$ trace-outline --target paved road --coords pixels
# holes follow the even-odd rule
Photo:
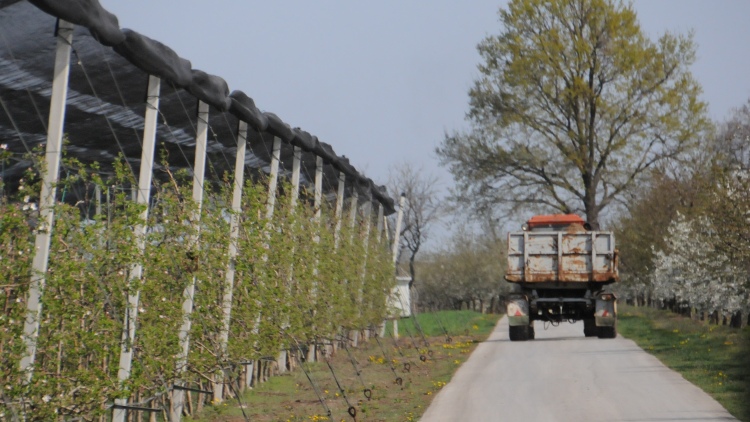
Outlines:
[[[729,413],[709,396],[625,338],[604,340],[583,337],[582,323],[561,325],[544,330],[541,322],[536,322],[536,341],[509,343],[507,319],[502,319],[488,340],[478,346],[470,358],[457,372],[453,379],[436,397],[422,418],[422,422],[504,421],[543,422],[617,421],[642,422],[688,421],[693,422],[736,421]]]

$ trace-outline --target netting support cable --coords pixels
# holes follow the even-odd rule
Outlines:
[[[351,415],[350,416],[356,420],[356,409],[351,403],[349,399],[346,394],[346,392],[339,380],[330,361],[330,358],[326,357],[325,361],[341,394],[348,406],[347,412]]]
[[[194,207],[191,218],[192,228],[192,233],[188,241],[189,252],[193,254],[192,260],[198,262],[200,253],[200,225],[204,188],[204,177],[205,173],[209,110],[209,105],[199,100],[196,136],[196,147],[193,180],[193,189],[192,198]],[[184,290],[182,307],[183,321],[178,335],[180,347],[177,362],[178,380],[176,384],[181,386],[184,381],[179,379],[187,368],[190,343],[189,335],[191,327],[196,281],[195,273],[191,278]],[[172,422],[180,422],[184,403],[184,392],[176,389],[173,393],[173,408],[171,418]],[[220,391],[216,392],[218,383],[214,382],[213,390],[214,394],[214,402],[221,401]],[[223,389],[219,385],[218,390]]]
[[[140,223],[133,228],[138,248],[141,253],[145,250],[148,215],[148,207],[150,200],[157,126],[161,81],[157,76],[149,76],[146,107],[144,123],[143,144],[137,194],[136,199],[137,203],[145,207],[140,216]],[[136,263],[130,268],[128,284],[128,301],[124,316],[118,375],[118,381],[122,384],[130,377],[136,328],[136,320],[138,309],[140,291],[134,287],[141,279],[143,268],[141,263]],[[124,422],[127,415],[126,409],[114,409],[112,422]],[[115,404],[122,405],[127,405],[127,398],[115,398]]]
[[[363,393],[365,397],[369,402],[370,398],[371,400],[372,390],[368,388],[361,374],[362,373],[356,360],[346,343],[348,343],[344,340],[342,343],[345,350],[346,351],[353,368],[361,384],[363,389]]]
[[[71,45],[75,25],[59,19],[57,31],[57,42],[53,82],[50,106],[45,162],[39,208],[40,212],[40,226],[36,232],[31,278],[23,336],[26,348],[26,352],[20,362],[20,369],[26,372],[26,380],[31,382],[37,347],[37,340],[42,311],[41,298],[45,283],[45,276],[47,271],[54,216],[54,206],[61,159],[64,124],[70,67]]]

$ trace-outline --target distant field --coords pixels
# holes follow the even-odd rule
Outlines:
[[[430,345],[426,345],[412,318],[399,320],[399,340],[391,336],[390,323],[385,338],[380,339],[380,345],[373,339],[356,349],[349,348],[360,373],[358,377],[347,351],[341,348],[331,359],[332,372],[324,361],[305,365],[294,372],[275,377],[244,394],[240,402],[233,400],[203,410],[200,414],[185,420],[205,422],[211,421],[234,422],[255,421],[330,421],[353,420],[347,412],[350,405],[355,408],[358,420],[387,421],[417,421],[429,405],[433,397],[451,378],[453,374],[481,341],[485,340],[501,315],[485,315],[470,311],[445,311],[418,315],[417,321]],[[369,401],[364,394],[365,387],[372,391]],[[331,412],[330,418],[321,401],[321,397]],[[450,338],[449,342],[441,326],[445,328]],[[337,380],[343,389],[343,393],[338,389]],[[396,381],[401,378],[400,386]]]
[[[618,320],[618,331],[624,336],[633,340],[646,351],[652,354],[669,367],[680,373],[688,380],[708,393],[718,401],[733,415],[743,421],[750,422],[750,328],[734,329],[727,326],[710,325],[674,314],[670,312],[640,307],[620,306]]]

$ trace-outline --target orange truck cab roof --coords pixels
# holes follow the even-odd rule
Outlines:
[[[578,224],[582,225],[586,222],[581,217],[575,214],[554,214],[552,215],[538,215],[529,219],[527,223],[529,228],[548,226],[563,226],[573,224]]]

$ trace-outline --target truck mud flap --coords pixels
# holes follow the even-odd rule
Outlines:
[[[527,326],[530,324],[529,309],[529,301],[525,296],[519,295],[514,295],[509,297],[506,307],[506,312],[510,326]]]
[[[602,293],[597,295],[595,303],[595,322],[597,327],[610,327],[615,326],[616,322],[617,306],[617,297],[612,293]]]

